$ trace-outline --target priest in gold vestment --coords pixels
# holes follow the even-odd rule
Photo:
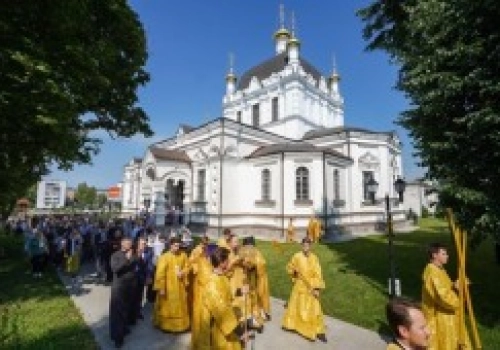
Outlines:
[[[212,266],[209,258],[209,254],[208,250],[209,246],[209,237],[203,236],[201,242],[191,253],[189,258],[189,262],[191,274],[192,294],[191,327],[192,336],[191,339],[191,349],[210,349],[210,339],[209,334],[202,334],[200,331],[203,320],[202,310],[203,306],[203,293],[206,285],[212,273]]]
[[[223,247],[229,249],[230,249],[228,243],[229,240],[232,235],[231,231],[229,228],[225,228],[223,231],[223,236],[218,239],[217,244],[219,247]]]
[[[187,298],[187,283],[188,259],[185,253],[180,250],[180,240],[176,238],[172,238],[170,245],[170,250],[160,256],[157,263],[154,284],[154,288],[157,292],[157,295],[154,307],[153,320],[154,325],[162,330],[169,332],[182,332],[188,330],[190,325]]]
[[[263,323],[263,319],[258,305],[257,294],[257,283],[256,260],[255,248],[250,245],[240,246],[238,237],[232,235],[227,242],[230,248],[229,261],[226,275],[229,279],[230,284],[233,297],[233,307],[240,322],[248,322],[252,328],[262,331]],[[245,288],[249,288],[249,292],[244,296],[241,291]]]
[[[321,236],[321,224],[320,220],[316,218],[313,214],[310,218],[307,229],[307,238],[308,238],[314,243],[318,243]]]
[[[288,226],[286,232],[286,242],[294,242],[295,240],[295,229],[293,223],[293,219],[289,217],[289,221]]]
[[[311,239],[305,238],[302,241],[302,251],[295,254],[291,259],[287,265],[287,272],[292,277],[293,285],[292,290],[286,311],[283,319],[282,326],[285,330],[295,331],[308,339],[313,341],[318,339],[326,343],[325,326],[319,296],[320,291],[326,287],[322,276],[321,267],[318,259],[316,255],[310,251],[311,243]]]
[[[211,256],[213,271],[210,276],[203,294],[200,323],[200,327],[196,329],[197,335],[193,333],[193,337],[206,339],[207,341],[197,343],[193,350],[238,350],[242,349],[242,344],[249,340],[249,335],[238,321],[233,309],[233,299],[230,284],[225,274],[228,266],[228,260],[229,252],[226,248],[218,247]]]
[[[431,333],[429,350],[454,350],[458,349],[459,343],[458,333],[459,327],[459,319],[457,313],[459,306],[459,300],[455,285],[451,280],[444,268],[448,260],[448,254],[445,246],[438,243],[433,243],[429,248],[430,261],[425,268],[423,274],[422,299],[422,308]],[[464,349],[471,349],[469,340]]]
[[[253,237],[248,237],[248,244],[253,247],[253,260],[255,272],[255,290],[256,296],[257,312],[260,316],[259,319],[263,319],[270,320],[271,316],[270,297],[269,283],[268,279],[267,268],[267,264],[265,259],[263,255],[255,246],[255,241]]]

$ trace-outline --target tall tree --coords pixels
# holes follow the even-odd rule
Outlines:
[[[95,130],[105,130],[113,136],[129,137],[139,132],[149,137],[152,133],[146,113],[137,105],[137,90],[149,80],[149,74],[143,69],[147,59],[145,32],[137,16],[131,9],[125,0],[68,0],[62,1],[40,0],[21,0],[14,3],[7,1],[0,2],[0,153],[0,210],[4,211],[33,183],[46,173],[50,164],[56,164],[63,169],[69,169],[76,163],[89,163],[92,156],[99,151],[100,140],[92,136],[91,132]]]
[[[108,202],[107,195],[103,193],[99,193],[96,200],[97,206],[99,209],[103,209],[107,203]]]
[[[405,93],[410,102],[410,108],[401,114],[398,122],[408,130],[423,166],[427,167],[429,177],[440,181],[440,200],[455,211],[461,224],[478,239],[490,232],[500,241],[500,138],[500,28],[497,23],[500,13],[500,3],[492,0],[471,1],[461,0],[378,0],[358,13],[365,22],[364,36],[369,42],[368,48],[386,50],[400,67],[397,87]]]
[[[98,199],[97,194],[96,188],[88,185],[84,182],[77,185],[75,192],[74,199],[78,207],[86,208],[90,208],[96,204]]]

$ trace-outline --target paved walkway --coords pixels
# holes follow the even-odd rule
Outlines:
[[[294,333],[282,331],[280,323],[284,312],[284,301],[272,298],[272,320],[266,323],[264,332],[256,336],[253,346],[247,348],[258,350],[295,350],[323,349],[354,350],[370,350],[385,349],[385,341],[376,333],[347,323],[330,317],[325,318],[327,333],[328,343],[317,342],[311,342]],[[88,267],[84,268],[81,275],[73,287],[69,278],[63,275],[62,278],[75,304],[79,309],[85,321],[91,329],[102,350],[114,349],[113,342],[109,339],[108,309],[110,294],[110,287],[96,284],[93,277],[88,271]],[[146,304],[144,310],[145,319],[140,321],[137,325],[132,327],[132,333],[125,338],[124,350],[161,350],[165,349],[180,350],[189,349],[190,334],[174,335],[165,333],[153,327],[151,323],[152,305]]]

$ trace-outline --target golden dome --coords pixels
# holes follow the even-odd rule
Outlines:
[[[334,71],[330,77],[329,76],[329,81],[330,83],[335,82],[339,82],[340,80],[340,75],[335,72]]]
[[[285,28],[280,28],[275,32],[274,37],[276,39],[283,37],[285,37],[289,39],[291,36],[290,32]]]
[[[237,79],[236,75],[234,73],[230,72],[226,75],[226,80],[227,82],[231,81],[235,82]]]
[[[295,46],[299,47],[301,43],[300,44],[300,40],[295,37],[293,37],[288,41],[288,45],[291,46]]]

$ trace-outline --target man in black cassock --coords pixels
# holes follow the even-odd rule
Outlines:
[[[111,291],[110,307],[109,311],[110,329],[110,335],[117,348],[122,347],[124,340],[124,336],[129,333],[128,325],[130,322],[132,307],[134,304],[132,300],[136,286],[137,280],[136,272],[137,268],[137,264],[132,247],[132,240],[129,238],[123,238],[121,241],[121,249],[113,254],[111,257],[110,265],[114,276]]]

